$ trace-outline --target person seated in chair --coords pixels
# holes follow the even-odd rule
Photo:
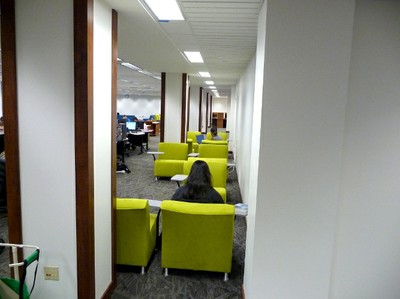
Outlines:
[[[199,160],[193,163],[191,170],[187,179],[186,185],[179,187],[171,199],[174,200],[178,200],[190,202],[207,203],[218,203],[225,204],[221,196],[212,186],[212,177],[208,166],[206,162]]]
[[[222,137],[218,135],[217,131],[217,127],[213,125],[210,130],[211,134],[211,140],[222,140]]]

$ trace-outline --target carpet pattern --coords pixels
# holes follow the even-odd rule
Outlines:
[[[10,270],[8,265],[10,264],[8,250],[4,250],[4,251],[0,250],[0,261],[0,277],[10,277]],[[6,243],[8,240],[8,229],[7,214],[5,213],[0,213],[0,239],[3,239]]]
[[[140,275],[140,267],[117,267],[117,286],[111,299],[145,298],[242,298],[242,289],[244,266],[244,260],[246,236],[246,222],[244,217],[235,217],[234,240],[233,250],[232,271],[229,276],[229,281],[223,282],[223,273],[169,269],[169,276],[165,278],[161,264],[161,252],[156,250],[144,275]],[[125,157],[125,163],[132,173],[117,174],[117,196],[154,199],[159,200],[169,199],[174,193],[178,186],[167,178],[155,180],[153,172],[153,156],[146,153],[139,155],[139,149],[129,150],[129,157]],[[230,169],[227,184],[227,203],[233,204],[242,202],[235,169]],[[149,146],[151,151],[157,151],[159,137],[150,137]],[[155,208],[151,212],[158,212]]]

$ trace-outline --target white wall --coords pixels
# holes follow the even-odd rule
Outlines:
[[[24,243],[38,245],[41,249],[40,265],[38,271],[36,285],[32,298],[76,298],[77,284],[75,199],[74,112],[73,35],[73,2],[69,0],[49,1],[30,1],[16,0],[16,30],[19,132],[22,218],[22,230]],[[59,265],[60,281],[44,281],[43,266]],[[28,278],[29,284],[33,281]]]
[[[400,140],[399,136],[400,118],[400,3],[396,1],[356,1],[356,5],[348,102],[346,113],[346,120],[342,177],[342,189],[339,210],[331,293],[330,298],[345,299],[359,298],[368,299],[391,299],[400,297],[400,202]]]
[[[248,223],[244,285],[246,298],[323,298],[342,299],[365,298],[398,298],[400,293],[399,281],[400,277],[400,208],[398,179],[400,175],[400,147],[398,131],[400,119],[400,70],[399,66],[400,50],[399,27],[400,3],[393,1],[375,1],[360,0],[332,2],[303,1],[299,4],[288,1],[270,2],[260,12],[259,34],[265,37],[265,48],[258,43],[255,99],[246,104],[262,110],[259,167],[256,197],[246,198],[251,192],[242,191],[252,186],[253,167],[248,177],[244,169],[238,169],[243,198],[250,203]],[[237,86],[238,112],[236,129],[241,138],[240,129],[245,102],[241,101],[242,95],[251,94],[251,80],[247,80],[252,69],[251,63]],[[257,83],[259,76],[263,76],[263,103],[257,103],[257,94],[260,87]],[[237,144],[238,153],[237,164],[245,168],[242,145]],[[265,59],[264,73],[257,72],[260,65],[259,54],[261,50]],[[254,160],[257,148],[252,150],[247,160]],[[258,124],[253,123],[253,138]],[[248,140],[243,137],[241,144]]]
[[[198,131],[199,129],[199,99],[200,87],[198,86],[191,86],[190,89],[190,105],[189,126],[189,131]]]
[[[95,264],[96,274],[95,278],[96,290],[96,298],[100,298],[111,283],[112,266],[111,262],[112,258],[111,217],[111,168],[112,164],[111,159],[111,148],[115,145],[111,143],[111,124],[114,119],[111,119],[112,103],[111,92],[111,72],[112,68],[111,61],[111,51],[112,47],[111,38],[111,23],[112,19],[111,12],[111,8],[105,4],[103,0],[95,0],[94,5],[94,87],[93,112],[94,114],[93,120],[94,164],[94,178],[95,228]]]
[[[212,112],[222,112],[226,113],[228,109],[228,98],[226,97],[222,97],[218,98],[213,96],[212,103]]]
[[[182,97],[182,74],[167,73],[166,76],[165,113],[165,117],[163,116],[165,121],[164,134],[164,142],[180,142],[181,126]]]
[[[127,98],[121,95],[119,95],[117,99],[117,111],[122,115],[127,114],[125,115],[130,115],[134,114],[139,118],[149,118],[150,115],[156,114],[160,114],[161,110],[161,101],[160,97],[146,96],[131,96]]]
[[[257,158],[257,142],[249,154],[239,153],[238,158],[241,166],[258,158],[258,166],[251,162],[250,171],[240,177],[240,186],[254,186],[253,178],[257,180],[255,198],[252,190],[242,194],[249,203],[248,232],[246,262],[244,285],[246,298],[296,298],[319,299],[328,298],[336,219],[336,209],[340,193],[340,180],[343,136],[352,33],[354,2],[343,0],[331,2],[311,1],[287,1],[265,1],[260,17],[258,43],[257,58],[253,112],[261,110],[261,118],[255,114],[251,135],[254,140],[260,135],[260,152]],[[244,94],[249,93],[250,86],[238,92]]]
[[[237,86],[235,98],[236,98],[236,110],[237,112],[235,125],[234,150],[234,160],[236,161],[237,169],[238,181],[241,187],[242,198],[245,203],[248,203],[249,197],[248,193],[250,189],[250,182],[249,178],[250,174],[250,169],[251,149],[253,141],[252,138],[253,116],[254,91],[255,81],[255,64],[256,60],[254,56],[246,70],[242,76]]]

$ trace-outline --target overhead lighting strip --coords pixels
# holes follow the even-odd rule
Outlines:
[[[204,78],[210,78],[211,76],[209,72],[205,72],[201,71],[203,72],[199,72],[199,75]]]
[[[204,63],[204,61],[202,57],[200,52],[196,51],[184,51],[184,53],[189,62],[194,63]]]
[[[140,1],[142,2],[147,6],[160,22],[173,21],[178,21],[185,20],[182,13],[180,8],[176,0],[144,0]]]

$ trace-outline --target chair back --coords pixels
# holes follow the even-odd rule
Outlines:
[[[155,236],[152,236],[150,218],[150,210],[148,200],[144,199],[130,198],[116,198],[116,260],[117,264],[140,266],[146,266],[154,248],[155,244]]]
[[[228,145],[223,145],[205,144],[200,144],[199,147],[199,157],[202,158],[221,158],[228,159]]]
[[[180,143],[164,142],[160,142],[158,148],[159,152],[164,152],[164,154],[158,156],[159,161],[160,160],[187,160],[188,150],[188,144],[186,143]]]
[[[162,238],[161,263],[163,268],[170,268],[212,271],[229,273],[231,271],[232,259],[232,253],[234,226],[234,219],[235,209],[233,205],[217,204],[193,203],[169,200],[164,200],[161,205],[162,215],[162,225],[163,229]]]
[[[198,152],[198,143],[197,136],[202,135],[201,132],[197,131],[188,131],[187,134],[187,140],[186,140],[189,146],[189,152]]]

